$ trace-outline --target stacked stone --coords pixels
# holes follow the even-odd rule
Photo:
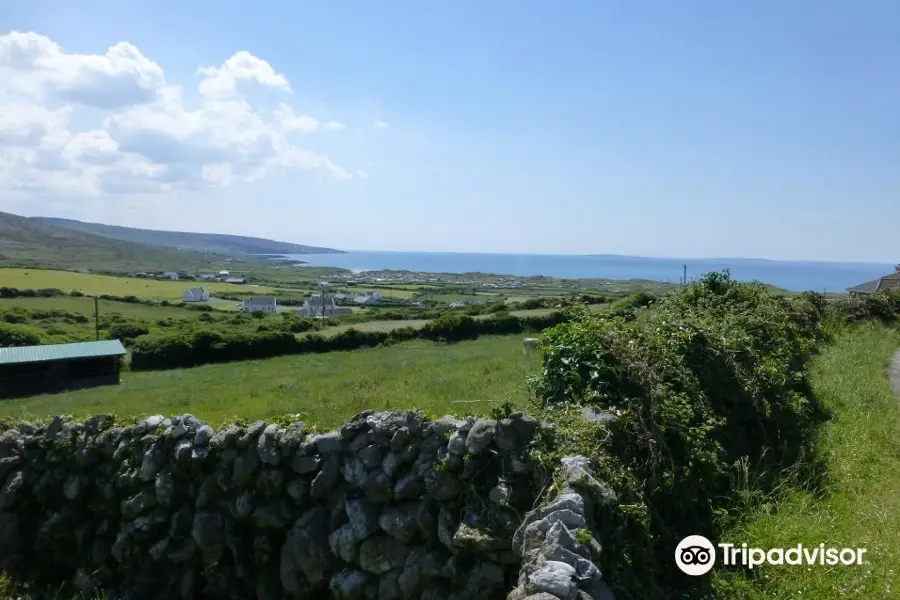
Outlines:
[[[595,563],[600,554],[601,548],[592,519],[595,509],[616,503],[613,491],[593,477],[588,459],[581,457],[569,457],[562,460],[561,473],[564,484],[558,495],[546,504],[528,514],[514,536],[513,545],[516,554],[522,561],[518,584],[508,596],[506,600],[615,600],[612,592],[604,582],[600,571]]]
[[[332,597],[344,600],[468,599],[503,598],[518,574],[519,558],[512,550],[512,537],[540,493],[525,450],[539,427],[536,421],[520,413],[503,420],[442,418],[431,422],[416,412],[363,413],[333,432],[312,436],[303,423],[234,425],[218,431],[190,415],[167,418],[156,416],[125,428],[103,414],[78,423],[56,418],[48,424],[0,425],[0,568],[17,578],[44,583],[67,581],[87,592],[101,590],[110,598],[249,598],[270,599]]]

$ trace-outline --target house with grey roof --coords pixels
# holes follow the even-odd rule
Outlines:
[[[247,312],[256,312],[273,313],[277,311],[277,301],[275,297],[251,297],[243,300],[241,304],[241,310]]]
[[[851,297],[876,293],[894,289],[900,290],[900,265],[896,265],[893,273],[871,281],[847,289]]]
[[[313,294],[306,300],[301,308],[297,313],[298,316],[305,317],[330,317],[343,316],[352,314],[352,309],[345,307],[338,307],[335,303],[333,298],[326,296],[324,297],[320,294]]]

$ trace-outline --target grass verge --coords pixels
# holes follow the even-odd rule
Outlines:
[[[739,526],[723,535],[723,541],[762,548],[814,547],[822,543],[827,547],[867,548],[863,566],[762,566],[752,570],[715,570],[713,581],[719,598],[897,598],[900,594],[900,402],[893,393],[886,373],[892,355],[900,346],[900,334],[883,326],[867,325],[840,333],[813,362],[811,376],[814,391],[834,417],[824,426],[816,443],[828,467],[829,481],[821,492],[793,491],[777,501],[766,503]]]

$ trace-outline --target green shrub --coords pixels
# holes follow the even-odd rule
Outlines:
[[[205,304],[191,304],[187,306],[188,310],[204,312],[208,313],[214,310],[211,305]]]
[[[857,297],[838,300],[831,307],[834,313],[840,316],[842,320],[848,323],[854,323],[869,320],[876,320],[888,324],[896,323],[900,314],[900,290],[889,290],[883,292],[862,295]]]
[[[128,341],[129,342],[141,336],[146,335],[150,332],[147,326],[130,323],[113,325],[109,330],[109,337],[112,339],[117,339],[124,342]]]
[[[476,321],[471,317],[465,315],[451,314],[446,314],[432,321],[425,325],[422,331],[422,336],[426,339],[446,341],[457,341],[467,339],[475,339],[478,335],[478,326]]]
[[[39,334],[30,328],[19,325],[0,323],[0,347],[16,347],[37,345],[41,344],[42,340]]]
[[[790,299],[770,294],[762,285],[737,283],[726,273],[714,273],[659,301],[643,322],[583,313],[576,320],[550,329],[542,335],[543,370],[531,383],[540,401],[552,412],[586,404],[615,416],[612,422],[594,435],[578,437],[583,430],[575,428],[576,450],[591,456],[602,478],[615,487],[621,504],[595,516],[604,526],[604,570],[637,597],[674,597],[678,588],[693,585],[671,568],[671,550],[687,534],[700,533],[714,539],[717,528],[738,506],[735,464],[749,464],[759,471],[757,485],[770,490],[786,468],[796,464],[810,452],[811,442],[823,413],[807,387],[805,368],[821,337],[817,298]],[[631,297],[628,304],[638,305],[648,300]]]

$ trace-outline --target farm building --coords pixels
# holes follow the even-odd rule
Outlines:
[[[89,342],[22,347],[0,348],[0,398],[9,398],[64,391],[104,385],[115,385],[119,384],[120,360],[127,352],[119,340]]]
[[[204,302],[209,301],[210,297],[209,290],[206,288],[198,287],[196,288],[191,288],[185,291],[183,298],[183,302],[187,303]]]
[[[277,302],[275,297],[252,297],[244,299],[241,305],[241,310],[248,312],[277,312]]]
[[[248,283],[248,280],[244,278],[234,278],[228,277],[230,278],[225,279],[225,283],[244,285]]]
[[[180,276],[177,272],[167,272],[163,274],[163,278],[169,279],[172,280],[179,280]]]
[[[302,317],[331,317],[348,315],[353,313],[350,308],[336,306],[333,298],[329,297],[324,298],[319,294],[315,294],[308,298],[305,302],[301,309],[296,314]]]
[[[858,285],[847,290],[851,297],[855,296],[875,293],[892,289],[900,290],[900,265],[896,265],[894,273],[890,274],[874,280]]]

